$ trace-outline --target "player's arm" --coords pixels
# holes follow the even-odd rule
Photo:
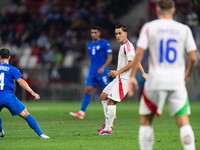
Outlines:
[[[144,79],[147,79],[148,78],[148,74],[146,73],[145,72],[140,62],[139,64],[139,70]]]
[[[136,51],[136,54],[133,62],[132,63],[132,67],[131,76],[132,78],[135,74],[139,66],[141,70],[139,71],[142,72],[140,71],[144,72],[143,67],[142,69],[140,65],[142,65],[140,63],[143,57],[144,53],[144,49],[139,47],[138,47]]]
[[[135,74],[138,68],[138,66],[141,70],[139,71],[142,71],[143,70],[144,72],[143,68],[141,68],[140,63],[143,57],[144,53],[144,49],[139,47],[138,46],[134,60],[132,63],[132,69],[130,77],[129,84],[128,94],[129,96],[133,96],[134,92],[135,84]]]
[[[18,79],[17,80],[17,81],[21,87],[28,91],[31,95],[35,97],[34,101],[35,100],[39,100],[40,98],[40,96],[36,93],[35,93],[24,79],[20,78]]]
[[[109,76],[113,77],[117,77],[116,76],[125,72],[129,70],[130,68],[131,70],[132,62],[133,61],[129,61],[128,64],[119,70],[112,70],[109,72]]]
[[[97,73],[100,74],[102,74],[103,73],[105,68],[111,63],[112,59],[112,54],[107,54],[107,58],[105,62],[100,69],[99,69]]]
[[[141,69],[141,66],[138,64],[140,63],[142,59],[146,48],[148,48],[149,38],[148,40],[149,36],[148,33],[149,33],[148,31],[149,27],[148,29],[148,24],[146,24],[148,23],[144,24],[140,32],[140,35],[138,40],[137,43],[136,56],[135,54],[134,60],[132,66],[131,77],[132,79],[133,75],[134,77],[137,70],[139,66],[140,68]],[[139,70],[141,71],[143,70]]]
[[[186,84],[189,80],[193,70],[195,66],[197,60],[196,55],[196,51],[192,51],[188,53],[188,57],[186,70],[185,75],[185,82]]]

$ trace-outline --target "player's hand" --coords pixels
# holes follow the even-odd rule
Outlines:
[[[104,68],[100,68],[97,72],[98,74],[102,74],[104,72]]]
[[[184,78],[185,82],[186,85],[189,81],[190,79],[190,77],[186,76],[185,76],[185,80]]]
[[[119,73],[115,70],[111,70],[109,73],[109,76],[113,78],[117,76],[118,74]]]
[[[145,80],[147,80],[149,76],[147,73],[143,73],[142,76]]]
[[[39,100],[40,98],[39,94],[38,94],[34,92],[33,91],[32,96],[34,96],[34,100]]]
[[[138,83],[135,77],[131,77],[129,80],[128,94],[129,97],[130,95],[130,97],[134,95],[134,90],[137,89],[138,89]]]

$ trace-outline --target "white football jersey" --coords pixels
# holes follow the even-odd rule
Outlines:
[[[149,78],[147,81],[145,86],[149,89],[153,89],[155,90],[159,89],[168,90],[172,90],[177,89],[184,86],[185,66],[185,51],[188,52],[192,51],[197,50],[197,48],[193,38],[191,30],[188,26],[178,22],[174,20],[164,19],[159,19],[152,21],[145,24],[142,29],[137,43],[137,47],[143,48],[145,49],[149,48]]]
[[[133,45],[129,40],[125,40],[127,41],[123,43],[120,47],[118,55],[118,63],[117,70],[119,70],[127,65],[129,61],[133,61],[135,54],[135,50]],[[129,70],[121,74],[120,75],[121,78],[128,79],[130,78],[131,69],[129,69]]]

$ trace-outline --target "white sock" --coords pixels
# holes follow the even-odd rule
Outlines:
[[[113,124],[114,118],[116,114],[116,105],[108,105],[107,108],[107,112],[106,123],[105,130],[111,130],[111,128]]]
[[[182,126],[180,129],[180,137],[182,144],[184,148],[184,150],[195,150],[195,140],[193,131],[190,125],[184,125],[186,126]]]
[[[108,100],[103,100],[105,101],[101,101],[102,105],[103,105],[103,109],[105,118],[105,122],[106,122],[107,112],[107,104]]]
[[[80,114],[85,115],[85,112],[80,110],[79,112]]]
[[[152,127],[150,126],[140,126],[139,131],[139,140],[140,150],[151,150],[153,149],[154,137],[154,131]]]

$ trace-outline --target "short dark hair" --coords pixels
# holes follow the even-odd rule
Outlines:
[[[126,25],[120,24],[119,24],[115,26],[115,29],[121,28],[123,30],[121,31],[127,32],[127,28]]]
[[[89,29],[93,30],[92,29],[96,30],[101,31],[100,27],[98,26],[93,26]]]
[[[175,8],[175,4],[173,0],[158,0],[156,4],[161,10],[168,10],[173,8],[174,6]]]
[[[9,50],[5,48],[1,48],[3,49],[0,49],[0,58],[3,59],[8,59],[11,55]]]

